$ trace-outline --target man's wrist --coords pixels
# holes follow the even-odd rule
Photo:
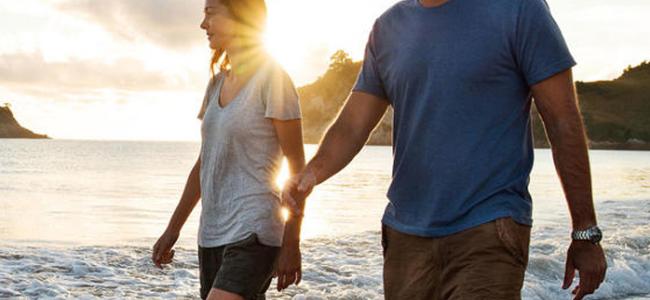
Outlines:
[[[306,179],[311,185],[313,187],[317,185],[319,181],[319,174],[322,164],[318,159],[319,158],[316,158],[310,162],[303,170],[301,173],[302,173],[302,177]]]
[[[596,221],[591,220],[587,221],[573,222],[573,231],[577,231],[586,230],[590,228],[598,225]]]

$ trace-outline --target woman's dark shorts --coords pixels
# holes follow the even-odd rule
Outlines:
[[[281,248],[261,244],[258,240],[257,235],[253,233],[244,240],[223,246],[211,248],[198,247],[201,292],[201,298],[206,299],[211,289],[215,288],[240,295],[246,299],[265,299],[265,293],[271,282],[275,262]]]

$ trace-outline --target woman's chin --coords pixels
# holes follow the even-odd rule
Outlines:
[[[209,47],[214,50],[220,49],[224,47],[221,46],[222,43],[219,42],[212,39],[210,39],[209,42]]]

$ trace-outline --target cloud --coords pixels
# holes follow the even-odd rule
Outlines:
[[[0,54],[0,85],[26,91],[33,90],[54,90],[72,92],[84,92],[101,89],[113,89],[119,91],[138,91],[155,90],[188,89],[188,82],[172,77],[153,70],[147,70],[139,60],[125,58],[117,60],[113,63],[104,63],[100,61],[89,59],[80,59],[61,62],[47,62],[40,53],[17,53],[13,54]]]
[[[143,39],[167,47],[182,49],[195,46],[204,41],[204,34],[199,27],[202,18],[203,0],[112,0],[108,1],[86,0],[67,0],[56,5],[56,8],[65,13],[79,15],[88,20],[96,23],[115,35],[130,41],[135,41]]]

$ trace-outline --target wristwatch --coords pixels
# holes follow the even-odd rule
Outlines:
[[[602,232],[599,228],[598,226],[593,226],[585,230],[577,230],[573,231],[571,236],[573,240],[582,241],[589,241],[595,244],[599,243],[602,239]]]

